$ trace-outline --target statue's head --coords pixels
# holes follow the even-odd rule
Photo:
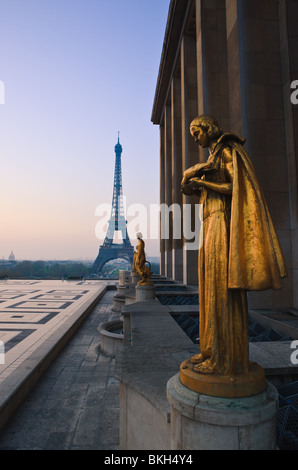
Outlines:
[[[204,148],[208,147],[212,141],[216,141],[223,133],[223,130],[219,126],[217,120],[213,117],[209,115],[200,115],[194,119],[190,125],[190,134],[194,137],[196,142]]]

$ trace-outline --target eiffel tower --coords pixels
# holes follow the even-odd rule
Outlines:
[[[122,147],[119,140],[119,131],[118,134],[118,142],[115,147],[115,167],[114,178],[113,197],[111,214],[105,239],[103,245],[100,246],[98,255],[93,265],[92,273],[97,274],[102,274],[103,266],[109,261],[120,258],[132,263],[133,261],[134,249],[130,241],[127,230],[127,222],[125,218],[123,202],[122,181],[121,161]],[[115,232],[121,232],[122,238],[122,243],[113,243]]]

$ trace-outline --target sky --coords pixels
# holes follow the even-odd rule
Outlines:
[[[159,203],[159,128],[150,122],[170,0],[0,0],[0,92],[0,159],[1,163],[0,196],[0,219],[1,223],[0,258],[8,258],[12,249],[17,259],[95,259],[102,241],[98,237],[98,223],[102,223],[101,207],[112,203],[115,156],[114,150],[119,134],[122,147],[122,178],[126,207],[130,214],[129,231],[132,244],[136,245],[135,231],[143,232],[147,256],[159,256],[159,242],[153,225],[155,219],[149,216],[150,206]],[[138,224],[137,205],[144,209],[143,224]]]

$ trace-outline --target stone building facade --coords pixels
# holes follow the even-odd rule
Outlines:
[[[283,250],[289,274],[282,291],[269,291],[250,294],[250,306],[261,308],[298,308],[298,211],[297,196],[298,174],[298,105],[291,102],[291,84],[298,79],[298,0],[172,0],[170,5],[152,113],[152,122],[160,127],[160,202],[169,205],[191,204],[194,216],[195,198],[189,198],[181,194],[180,187],[183,171],[199,161],[204,161],[206,156],[193,140],[189,132],[189,125],[193,118],[203,113],[215,116],[224,130],[236,133],[247,139],[246,148],[257,171]],[[185,250],[185,239],[173,237],[173,213],[169,218],[170,235],[168,239],[161,239],[161,273],[188,284],[197,285],[197,251]]]

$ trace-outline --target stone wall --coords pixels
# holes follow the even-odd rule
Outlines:
[[[126,305],[121,312],[124,320],[124,333],[126,340],[129,335],[130,341],[126,341],[126,346],[120,349],[116,355],[116,377],[120,382],[120,432],[119,441],[121,450],[150,450],[154,449],[163,450],[171,449],[170,408],[166,395],[167,381],[176,374],[183,360],[193,354],[197,353],[198,349],[183,331],[169,313],[169,309],[156,300]]]
[[[120,382],[120,412],[119,441],[121,450],[162,450],[195,449],[200,445],[204,448],[211,448],[215,445],[211,438],[209,445],[204,436],[204,424],[198,426],[196,433],[192,435],[187,431],[198,425],[193,420],[189,420],[190,414],[198,415],[200,406],[189,398],[194,396],[195,392],[186,392],[180,384],[173,396],[173,389],[169,400],[169,384],[180,382],[177,378],[182,363],[191,356],[198,353],[200,347],[192,342],[172,316],[172,307],[163,305],[157,299],[155,301],[137,302],[123,307],[122,316],[124,323],[124,344],[116,353],[116,377]],[[264,368],[268,382],[277,386],[297,379],[297,367],[290,363],[290,342],[250,343],[250,360],[257,363]],[[214,415],[221,410],[212,411],[210,416],[206,418],[206,423],[213,425],[218,437],[216,445],[224,448],[229,445],[236,446],[234,437],[241,434],[245,436],[240,448],[257,447],[255,425],[251,418],[240,423],[242,415],[246,413],[247,404],[238,404],[244,408],[240,413],[233,398],[231,403],[224,398],[220,403],[220,408],[225,407],[223,419],[227,428],[220,427],[222,423],[214,423]],[[272,428],[272,416],[268,419],[264,406],[268,399],[268,395],[264,397],[256,396],[256,400],[266,400],[257,406],[261,408],[252,412],[252,417],[263,415],[261,430]],[[183,404],[178,408],[185,414],[185,420],[171,408],[176,391],[180,396]],[[229,444],[223,437],[229,434],[234,436]],[[236,411],[236,416],[225,416],[230,409]],[[264,440],[259,442],[259,446],[265,445]],[[270,414],[274,404],[270,402]],[[200,399],[202,407],[205,398]]]

